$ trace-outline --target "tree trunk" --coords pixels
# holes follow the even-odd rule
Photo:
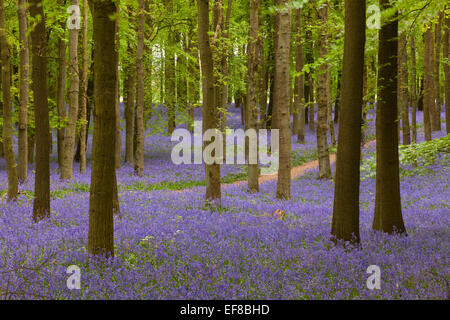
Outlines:
[[[250,0],[250,26],[248,44],[248,49],[247,53],[248,61],[247,90],[247,102],[246,102],[248,113],[248,129],[257,130],[258,112],[258,85],[260,82],[260,65],[258,57],[259,45],[259,12],[261,5],[261,0]],[[249,158],[248,173],[248,190],[252,193],[259,192],[258,178],[259,178],[258,164],[251,164]]]
[[[333,148],[334,147],[336,147],[336,138],[334,122],[332,114],[331,92],[331,71],[330,68],[327,72],[327,91],[326,89],[327,95],[327,113],[328,111],[327,118],[328,124],[330,131],[330,136]]]
[[[445,26],[444,49],[444,56],[448,62],[444,64],[445,84],[445,104],[446,126],[446,131],[448,135],[450,132],[450,64],[449,66],[450,58],[450,15],[445,16]]]
[[[274,114],[277,114],[275,128],[280,130],[279,139],[279,161],[277,191],[276,195],[278,199],[282,199],[289,200],[291,196],[291,140],[290,115],[290,77],[289,72],[290,58],[291,10],[288,5],[288,0],[280,0],[281,10],[277,13],[278,19],[275,31],[276,35],[275,50],[276,54],[274,84]]]
[[[27,32],[28,32],[27,19],[27,0],[19,0],[18,3],[19,37],[20,43],[20,83],[19,96],[20,94],[19,103],[19,123],[18,146],[18,165],[17,169],[19,182],[23,182],[27,180],[28,154],[27,121],[27,116],[29,100],[29,84],[30,80],[29,73],[30,68],[29,53],[29,44]]]
[[[362,114],[363,94],[363,76],[364,64],[366,7],[365,2],[358,0],[345,0],[345,35],[344,44],[342,101],[339,118],[339,129],[337,155],[335,174],[335,184],[333,214],[331,234],[339,240],[360,242],[359,227],[359,195],[360,173],[360,158],[361,150],[360,146],[361,134],[360,123]]]
[[[63,160],[61,170],[61,179],[65,180],[72,179],[73,175],[73,167],[75,143],[76,127],[78,115],[79,93],[79,76],[78,53],[78,40],[79,30],[75,28],[69,29],[69,76],[70,80],[69,89],[69,105],[68,122],[65,134],[64,143]],[[75,6],[79,6],[79,0],[71,0],[71,4]]]
[[[188,51],[190,55],[187,62],[189,74],[193,76],[188,78],[188,93],[189,115],[189,129],[192,133],[194,129],[194,113],[195,107],[198,101],[196,99],[196,91],[198,91],[198,82],[196,76],[199,72],[198,67],[198,63],[197,59],[198,55],[198,50],[197,35],[194,31],[194,23],[197,21],[193,21],[189,31],[188,46]]]
[[[116,134],[115,143],[116,143],[115,148],[115,168],[120,170],[121,164],[121,155],[122,143],[121,130],[120,107],[120,92],[119,69],[119,58],[120,53],[116,55],[115,67],[117,73],[116,82],[115,88],[116,86],[115,97],[116,97],[115,104],[116,119],[115,130],[115,136]],[[119,7],[117,7],[117,17],[119,17],[116,21],[115,34],[115,39],[117,48],[120,48],[119,24],[120,16]]]
[[[113,160],[115,153],[115,132],[116,114],[114,108],[115,100],[117,69],[110,67],[115,65],[116,57],[118,53],[115,42],[115,35],[116,21],[109,18],[116,14],[116,3],[112,0],[93,0],[93,27],[94,49],[94,65],[95,71],[94,88],[95,92],[94,127],[91,182],[89,208],[88,252],[95,255],[105,254],[114,257],[113,201],[115,190],[115,164]]]
[[[408,75],[407,52],[407,45],[406,32],[402,32],[400,36],[399,43],[399,73],[398,77],[399,89],[399,95],[400,99],[398,102],[398,108],[401,114],[402,124],[402,145],[409,145],[411,142],[411,138],[409,122],[409,113],[408,98],[409,94],[408,89]]]
[[[64,151],[64,147],[66,119],[65,93],[66,87],[66,43],[64,37],[61,37],[58,41],[59,58],[58,71],[57,98],[56,104],[59,121],[59,126],[57,130],[57,139],[58,159],[58,163],[61,170],[63,165]],[[65,0],[59,0],[59,5],[65,9],[64,6]],[[65,21],[61,23],[61,27],[64,31],[66,26]]]
[[[434,64],[434,88],[435,104],[432,121],[432,131],[441,131],[441,119],[440,119],[442,99],[441,100],[440,73],[440,62],[441,44],[442,34],[441,29],[443,14],[442,10],[439,14],[438,21],[435,27],[435,41]]]
[[[6,167],[8,179],[8,188],[7,195],[9,201],[14,201],[17,199],[18,189],[18,178],[15,157],[13,146],[12,137],[13,133],[11,92],[11,71],[9,45],[6,35],[5,15],[4,0],[0,0],[0,36],[1,58],[1,75],[3,104],[3,130],[2,135],[4,152],[6,163]]]
[[[317,144],[319,163],[319,179],[327,179],[331,178],[331,168],[329,156],[327,136],[328,128],[328,109],[327,86],[329,86],[328,71],[328,63],[323,63],[320,67],[318,78],[318,89],[317,87],[318,95],[317,99],[318,101],[317,124]],[[319,43],[320,57],[324,58],[328,52],[327,47],[327,31],[328,3],[320,9],[320,18],[322,26],[319,37]]]
[[[379,68],[378,89],[379,98],[376,113],[376,133],[377,137],[376,152],[376,190],[375,211],[373,223],[373,229],[391,233],[395,232],[402,233],[406,233],[402,217],[400,193],[399,168],[398,139],[396,119],[397,121],[397,81],[395,81],[398,74],[397,56],[398,50],[398,12],[388,21],[382,21],[382,26],[379,32],[378,64]],[[380,0],[380,8],[383,10],[392,9],[392,5],[389,4],[389,0]]]
[[[411,77],[412,81],[411,80],[410,88],[412,111],[411,123],[412,129],[412,142],[415,143],[417,142],[417,120],[416,122],[418,105],[417,88],[416,62],[416,59],[415,35],[411,34],[410,42],[411,56],[411,73],[412,73]]]
[[[305,143],[305,110],[304,87],[304,76],[299,74],[303,70],[304,64],[303,47],[302,40],[302,10],[297,8],[296,13],[296,42],[296,71],[299,75],[296,76],[295,81],[295,89],[294,102],[295,106],[294,110],[297,110],[297,115],[293,115],[298,118],[298,131],[294,132],[297,136],[298,143]]]
[[[431,116],[434,108],[433,79],[434,68],[433,65],[433,40],[432,27],[431,22],[426,28],[424,39],[424,77],[423,100],[424,125],[425,141],[431,141]]]
[[[307,101],[308,123],[309,128],[311,132],[315,132],[315,123],[314,100],[314,85],[311,73],[307,72],[305,76],[307,83],[305,87],[305,93]],[[305,42],[307,46],[306,48],[305,55],[306,64],[310,65],[314,63],[313,46],[312,31],[308,28],[306,32]],[[311,17],[309,12],[307,22],[307,23],[311,23]]]
[[[125,160],[128,163],[134,163],[134,119],[135,97],[136,74],[136,70],[134,65],[132,63],[125,69],[124,90],[124,95],[126,131],[126,140],[125,153],[126,151]],[[131,57],[134,53],[129,44],[128,45],[128,51]]]
[[[42,4],[42,0],[30,0],[30,16],[34,19],[40,17],[37,23],[31,31],[32,49],[32,87],[34,94],[35,124],[36,154],[35,193],[33,207],[33,217],[36,222],[50,215],[50,168],[49,164],[50,142],[49,114],[47,98],[47,49],[45,21]]]
[[[342,72],[340,68],[338,71],[337,79],[337,83],[336,96],[334,107],[334,122],[337,123],[338,123],[339,119],[340,103],[341,97],[341,82]]]
[[[140,177],[143,176],[144,164],[144,145],[145,141],[144,126],[144,68],[143,60],[144,48],[145,15],[145,0],[139,0],[138,27],[138,42],[136,59],[137,79],[137,94],[136,117],[136,156],[134,166],[135,174]]]
[[[81,120],[80,137],[80,172],[85,174],[86,170],[86,142],[87,134],[86,130],[87,126],[87,86],[88,66],[87,31],[88,16],[87,11],[87,0],[83,0],[83,4],[82,35],[82,69],[80,83],[80,116]]]
[[[209,0],[197,0],[198,10],[198,23],[199,45],[200,55],[201,61],[203,93],[203,132],[209,129],[218,129],[218,111],[214,96],[217,80],[214,74],[214,65],[212,52],[208,33],[210,24],[209,21]],[[206,196],[206,201],[220,199],[221,197],[220,170],[220,164],[205,164]],[[211,143],[204,141],[204,149]]]
[[[170,136],[173,132],[175,128],[176,124],[176,112],[175,108],[176,96],[175,61],[174,48],[176,44],[175,39],[175,30],[169,30],[168,35],[168,40],[166,48],[165,57],[165,104],[168,111],[168,135]],[[165,0],[165,4],[168,15],[172,17],[173,11],[173,0]]]

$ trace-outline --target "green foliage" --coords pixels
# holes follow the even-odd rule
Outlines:
[[[399,146],[400,177],[404,177],[414,175],[421,175],[427,172],[429,166],[433,165],[438,158],[444,154],[448,158],[446,154],[450,153],[450,134],[442,138],[415,144],[405,145]],[[365,160],[361,166],[361,180],[364,180],[374,178],[376,174],[376,152],[374,152],[372,156]]]

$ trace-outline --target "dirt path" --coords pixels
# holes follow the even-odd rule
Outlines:
[[[291,169],[291,179],[294,179],[305,174],[306,173],[318,167],[318,160],[313,160],[315,161],[308,162],[302,165],[295,167]],[[260,176],[258,181],[260,185],[269,182],[276,180],[279,174],[275,173],[273,174]],[[222,190],[230,187],[237,186],[241,186],[247,184],[246,180],[242,181],[237,181],[232,183],[226,184],[222,184],[221,187]],[[175,192],[189,192],[197,190],[202,187],[197,187],[193,188],[178,190],[173,191]],[[334,164],[336,160],[336,154],[330,154],[330,164]],[[372,140],[364,144],[364,148],[367,148],[376,142]]]
[[[308,162],[302,165],[295,167],[291,169],[291,179],[294,179],[305,174],[305,173],[318,167],[318,160],[313,160],[315,161]],[[278,176],[277,173],[267,175],[263,175],[259,177],[259,184],[263,184],[272,181],[276,180]],[[238,181],[228,184],[223,184],[221,188],[226,188],[232,186],[236,186],[243,185],[247,183],[247,181]],[[330,155],[330,164],[333,164],[336,160],[336,154],[334,153]],[[368,142],[364,145],[364,149],[365,148],[369,147],[376,142],[374,140]]]

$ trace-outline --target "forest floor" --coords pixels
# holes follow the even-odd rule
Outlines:
[[[124,164],[117,172],[120,195],[121,216],[114,216],[115,258],[107,261],[89,260],[86,250],[87,245],[90,169],[84,175],[75,170],[72,181],[60,181],[54,153],[51,180],[52,186],[51,217],[36,224],[32,220],[32,198],[34,175],[31,166],[29,181],[20,186],[22,192],[17,203],[0,203],[0,298],[17,299],[311,299],[446,299],[449,293],[450,221],[450,158],[448,154],[439,155],[432,164],[422,167],[401,166],[401,190],[403,215],[408,236],[389,235],[373,231],[371,227],[374,212],[375,182],[373,165],[376,142],[372,142],[363,149],[363,163],[361,167],[360,220],[361,245],[353,248],[336,246],[330,238],[334,184],[332,180],[317,180],[315,133],[307,129],[306,144],[297,144],[293,136],[292,166],[296,168],[291,188],[292,199],[286,201],[275,199],[276,177],[272,176],[262,183],[258,194],[249,194],[238,181],[246,181],[245,166],[223,166],[222,178],[228,185],[223,189],[221,206],[206,206],[204,200],[203,165],[176,166],[170,162],[170,150],[174,143],[157,131],[165,119],[154,119],[155,127],[147,129],[145,177],[137,178],[132,173],[132,166]],[[381,270],[381,290],[369,290],[366,285],[367,267],[377,264]],[[67,269],[72,264],[81,268],[81,290],[70,290],[66,287]],[[366,133],[368,141],[374,138],[374,118],[371,114]],[[240,127],[239,113],[233,109],[229,122],[231,127]],[[0,160],[0,185],[7,186],[4,161]],[[272,219],[263,215],[281,209],[285,214],[279,219]],[[434,139],[445,135],[444,131],[432,133]],[[419,127],[419,140],[423,142],[423,128]],[[189,188],[191,192],[169,192]]]

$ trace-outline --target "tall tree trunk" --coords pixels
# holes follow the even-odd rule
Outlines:
[[[176,109],[175,111],[176,96],[175,61],[174,48],[176,44],[175,39],[175,30],[170,30],[168,33],[168,40],[165,52],[165,104],[168,111],[168,135],[170,136],[173,132],[175,128],[176,124]],[[165,0],[165,4],[168,15],[172,17],[173,11],[173,0]]]
[[[433,114],[432,123],[432,131],[441,131],[441,119],[440,119],[442,99],[441,98],[440,75],[440,62],[441,44],[442,34],[441,29],[443,17],[443,13],[442,10],[439,14],[438,21],[435,27],[435,41],[434,64],[434,86],[435,106]]]
[[[290,80],[289,69],[291,22],[291,10],[288,5],[288,0],[280,0],[281,10],[277,13],[278,19],[275,32],[276,34],[275,50],[276,54],[274,84],[274,114],[277,114],[276,123],[275,128],[280,130],[279,139],[279,161],[277,191],[276,195],[278,199],[284,199],[289,200],[291,196],[291,139],[290,116]]]
[[[296,42],[296,69],[297,75],[295,79],[295,89],[294,102],[295,106],[294,110],[297,109],[297,115],[293,115],[298,117],[298,131],[294,132],[297,136],[298,142],[303,143],[305,142],[305,110],[304,87],[304,76],[299,74],[303,70],[304,64],[303,47],[302,40],[302,10],[297,8],[296,13]]]
[[[58,69],[57,97],[56,106],[57,104],[57,112],[59,120],[59,126],[57,130],[57,139],[58,159],[58,163],[61,170],[63,165],[64,151],[64,147],[66,119],[65,90],[66,92],[66,44],[65,37],[61,37],[58,41],[59,58]],[[59,0],[58,4],[64,8],[65,0]],[[66,27],[65,21],[61,23],[61,27],[64,31]]]
[[[114,108],[115,100],[117,69],[110,67],[115,65],[117,50],[115,40],[115,29],[116,21],[109,18],[116,14],[116,3],[112,0],[92,0],[94,50],[94,88],[95,92],[94,129],[92,159],[92,166],[89,211],[88,252],[95,255],[103,254],[114,256],[113,202],[115,190],[115,165],[113,160],[115,153],[115,132],[116,114]]]
[[[198,24],[199,48],[201,61],[203,93],[203,132],[209,129],[218,129],[218,111],[214,96],[217,80],[214,74],[214,68],[213,55],[208,34],[210,25],[209,20],[209,0],[197,0],[198,12]],[[205,164],[206,196],[206,200],[215,200],[221,198],[220,169],[220,164],[215,163],[213,164]],[[204,148],[208,147],[211,142],[204,142]]]
[[[259,12],[261,5],[261,0],[250,0],[250,26],[248,42],[248,52],[247,50],[248,62],[247,89],[247,102],[246,102],[248,113],[248,129],[257,130],[258,112],[258,86],[260,79],[260,65],[258,57],[259,45]],[[249,158],[248,173],[248,190],[253,193],[259,191],[258,176],[259,178],[258,164],[251,164]]]
[[[134,164],[134,168],[136,176],[143,176],[144,164],[144,144],[145,142],[144,125],[144,66],[143,62],[144,46],[145,18],[145,0],[139,0],[138,27],[138,42],[136,59],[137,79],[137,94],[136,117],[136,156]]]
[[[434,108],[433,77],[434,70],[433,61],[433,43],[432,24],[430,23],[426,28],[424,39],[424,74],[423,101],[424,125],[425,141],[431,141],[431,116]]]
[[[17,199],[18,189],[18,178],[15,157],[13,146],[12,137],[13,133],[11,92],[11,71],[9,45],[6,35],[5,15],[4,0],[0,0],[0,36],[1,58],[1,75],[3,104],[3,130],[2,134],[4,151],[6,163],[6,167],[8,178],[8,188],[7,195],[9,201],[14,201]]]
[[[65,180],[72,179],[73,175],[74,150],[75,146],[76,125],[77,125],[79,97],[79,75],[78,52],[78,39],[79,31],[76,27],[69,30],[69,76],[70,80],[69,89],[69,105],[68,122],[65,134],[64,143],[63,160],[61,170],[61,179]],[[79,0],[71,0],[71,4],[75,6],[79,6]]]
[[[379,98],[376,113],[376,133],[377,137],[376,152],[376,190],[375,211],[373,223],[373,229],[391,233],[395,232],[402,233],[406,233],[402,217],[400,193],[399,168],[398,139],[396,119],[397,119],[397,81],[395,81],[398,74],[397,56],[398,52],[398,13],[395,13],[390,21],[382,21],[382,26],[379,32],[378,64],[379,68],[378,87]],[[385,10],[393,9],[388,0],[380,0],[380,9]]]
[[[19,182],[23,182],[27,180],[28,150],[27,125],[27,116],[29,100],[29,84],[30,80],[29,73],[30,68],[29,53],[29,49],[27,17],[27,0],[19,0],[18,3],[19,37],[20,43],[20,66],[19,113],[18,156],[18,165],[17,169]]]
[[[399,43],[399,73],[398,77],[399,89],[399,95],[400,99],[398,102],[398,108],[401,114],[402,124],[402,145],[409,145],[411,142],[411,138],[409,122],[409,113],[408,98],[409,94],[408,87],[408,75],[407,52],[407,45],[406,32],[402,32],[400,36]]]
[[[134,163],[134,119],[135,97],[136,74],[136,70],[134,65],[132,63],[125,69],[124,90],[124,95],[126,131],[125,160],[128,163]],[[130,55],[135,54],[131,48],[130,44],[128,44],[128,51]]]
[[[341,69],[338,70],[337,81],[336,96],[335,100],[334,109],[334,122],[337,123],[338,123],[339,119],[340,103],[341,97],[341,81],[342,73]]]
[[[418,105],[417,89],[417,85],[416,62],[416,53],[415,40],[415,36],[413,33],[410,38],[411,60],[411,79],[410,90],[412,110],[411,124],[412,130],[412,142],[415,143],[417,142],[417,120],[416,122]]]
[[[342,101],[339,118],[339,128],[336,169],[335,170],[335,184],[333,214],[331,234],[339,240],[360,242],[359,227],[359,195],[360,173],[360,156],[361,150],[360,146],[361,134],[360,123],[362,114],[363,94],[363,81],[365,38],[366,5],[364,1],[356,0],[345,0],[345,35],[344,44]]]
[[[327,118],[328,124],[330,131],[330,135],[333,148],[334,147],[336,147],[336,138],[334,122],[332,114],[331,92],[331,70],[328,70],[327,73],[327,91],[326,89],[327,95]]]
[[[116,119],[115,130],[116,139],[115,140],[115,168],[120,170],[121,164],[121,155],[122,143],[121,130],[120,107],[120,91],[119,68],[119,58],[120,52],[116,55],[115,68],[117,73],[116,82],[115,88],[116,86],[115,97],[116,97],[115,104]],[[117,17],[115,30],[115,34],[116,48],[120,48],[119,24],[120,15],[119,8],[117,6]]]
[[[80,172],[85,174],[86,170],[86,146],[87,130],[86,132],[87,124],[87,89],[88,63],[87,34],[88,13],[87,12],[87,0],[83,0],[83,4],[82,35],[82,67],[80,83],[80,116],[81,120],[80,137]]]
[[[444,64],[445,82],[445,107],[446,127],[446,131],[448,135],[450,132],[450,64],[449,66],[450,60],[450,15],[445,16],[445,26],[444,49],[444,57],[447,58],[447,63]],[[450,8],[448,5],[447,8]]]
[[[305,94],[307,101],[308,123],[309,128],[311,132],[315,132],[315,123],[314,100],[314,85],[312,77],[311,72],[307,72],[305,75],[305,79],[307,82],[305,86]],[[314,63],[313,46],[312,31],[308,28],[306,31],[305,43],[306,45],[305,56],[306,64],[310,65]],[[311,15],[308,13],[307,23],[312,23]]]
[[[50,215],[50,167],[49,163],[50,143],[49,112],[47,98],[47,49],[45,21],[45,17],[43,11],[42,0],[30,0],[30,16],[38,21],[31,32],[32,50],[32,87],[34,94],[35,126],[36,152],[35,193],[33,207],[33,215],[34,221],[38,221]]]
[[[319,179],[327,179],[331,178],[331,168],[329,156],[327,136],[328,128],[328,109],[327,86],[329,86],[328,71],[328,63],[323,63],[320,67],[318,78],[318,98],[317,127],[317,144],[319,163]],[[324,59],[328,52],[327,45],[327,33],[328,5],[327,3],[320,10],[320,18],[322,26],[319,37],[319,43],[320,57]]]

